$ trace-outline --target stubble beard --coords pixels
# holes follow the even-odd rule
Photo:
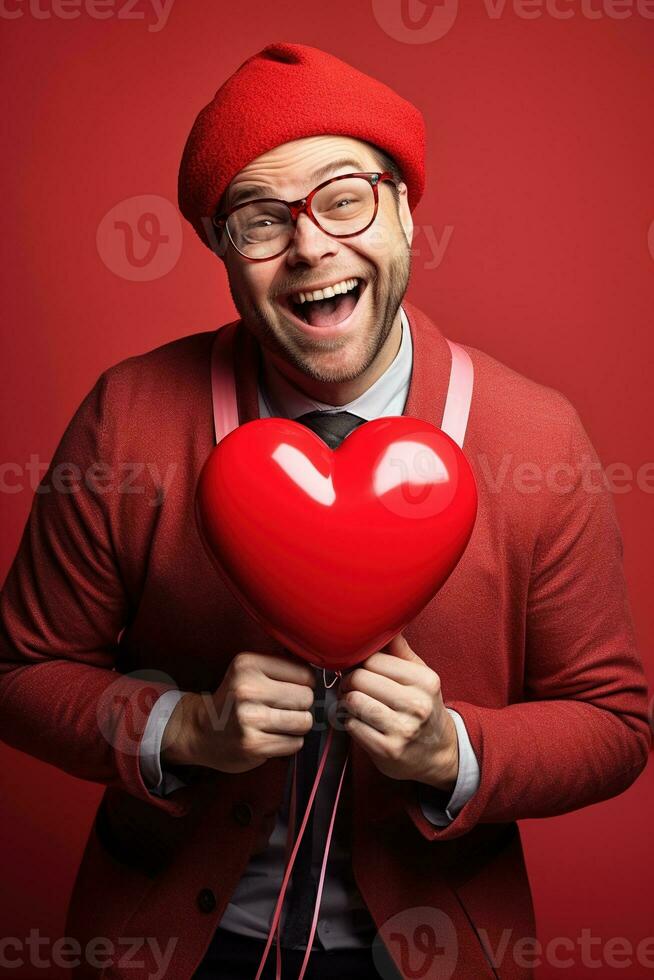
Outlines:
[[[367,314],[369,322],[362,337],[350,338],[335,338],[319,342],[295,334],[291,337],[283,321],[283,314],[275,315],[268,307],[262,307],[232,293],[234,303],[245,325],[255,334],[261,345],[273,355],[281,359],[311,379],[321,383],[342,383],[354,381],[371,366],[386,342],[408,284],[410,268],[410,253],[408,242],[399,251],[387,274],[369,279],[365,288],[370,294],[371,311]],[[343,364],[334,363],[334,354],[340,350],[347,351],[357,345],[358,353],[354,358],[343,358]],[[379,298],[375,302],[375,292],[379,292]]]

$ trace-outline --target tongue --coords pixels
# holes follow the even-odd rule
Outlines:
[[[318,327],[328,327],[339,323],[349,316],[356,306],[357,299],[353,292],[322,300],[304,302],[302,309],[309,324]]]

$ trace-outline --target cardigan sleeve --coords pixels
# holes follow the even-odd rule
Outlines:
[[[467,834],[477,823],[496,823],[558,815],[616,796],[629,787],[646,765],[652,741],[648,715],[646,679],[636,645],[623,568],[623,543],[613,503],[598,457],[574,408],[566,399],[567,453],[543,491],[539,534],[533,551],[526,609],[524,695],[520,702],[492,708],[457,699],[445,703],[462,715],[480,767],[480,787],[447,827],[437,830],[424,818],[413,791],[406,797],[407,812],[422,835],[431,841]]]
[[[16,555],[0,596],[0,738],[8,744],[80,778],[122,789],[178,817],[191,807],[193,788],[184,788],[164,799],[152,795],[143,781],[138,762],[139,747],[151,708],[160,695],[175,686],[164,679],[119,673],[116,666],[119,634],[128,622],[129,602],[112,542],[112,518],[120,509],[119,489],[109,490],[106,477],[119,454],[116,423],[108,440],[110,406],[108,369],[100,377],[70,420],[44,477],[36,491]]]

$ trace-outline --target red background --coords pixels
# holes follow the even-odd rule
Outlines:
[[[398,0],[310,4],[294,0],[226,5],[200,0],[176,0],[167,23],[158,31],[151,4],[141,0],[129,15],[94,20],[83,4],[77,18],[56,17],[51,1],[5,0],[0,26],[5,39],[2,78],[7,104],[0,274],[4,280],[2,458],[18,466],[5,479],[19,490],[2,494],[1,577],[13,558],[32,498],[28,479],[20,475],[32,453],[47,463],[70,416],[102,370],[119,359],[234,318],[223,267],[164,203],[154,204],[167,241],[141,272],[126,259],[123,236],[97,236],[101,220],[115,205],[130,219],[153,205],[140,197],[155,194],[174,204],[179,157],[194,115],[243,59],[274,39],[320,46],[384,80],[421,107],[428,125],[428,187],[414,218],[419,228],[409,296],[438,322],[446,336],[485,350],[514,369],[564,392],[577,407],[604,464],[622,462],[636,470],[651,460],[654,269],[653,21],[636,10],[619,20],[601,0],[529,7],[530,19],[509,4],[467,3],[441,39],[409,44]],[[585,927],[604,943],[621,936],[635,944],[654,933],[651,914],[652,767],[621,797],[562,817],[521,822],[542,941],[561,935],[576,941]],[[52,938],[63,935],[67,899],[100,789],[0,745],[3,936],[27,937],[31,927]],[[652,680],[651,556],[654,545],[653,494],[635,486],[614,496],[624,538],[626,569],[642,657]],[[603,964],[600,975],[651,976],[634,958],[626,971]],[[448,245],[438,263],[427,247],[427,234]],[[576,955],[574,980],[599,975]],[[560,975],[561,970],[547,964],[538,969],[539,980]],[[454,7],[445,0],[433,9],[442,18]],[[411,0],[410,15],[428,12],[419,0]],[[136,237],[137,258],[149,247]],[[29,966],[15,977],[33,976]]]

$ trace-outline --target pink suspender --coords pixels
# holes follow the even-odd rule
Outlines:
[[[238,416],[235,383],[232,361],[233,342],[235,327],[231,325],[217,331],[212,350],[211,374],[214,429],[216,443],[238,426]],[[473,388],[473,365],[468,353],[456,343],[447,339],[452,355],[450,377],[441,427],[462,449],[468,420]]]
[[[216,444],[230,432],[239,426],[235,379],[233,367],[233,347],[235,328],[233,324],[217,330],[212,348],[211,365],[211,381],[215,440]]]
[[[211,382],[215,441],[218,442],[239,425],[233,360],[234,324],[217,331],[212,348],[211,363]],[[465,436],[472,396],[474,375],[472,362],[466,351],[456,343],[447,340],[452,357],[449,381],[441,428],[462,448]],[[297,757],[295,757],[286,850],[287,856],[285,872],[273,916],[266,945],[255,980],[260,980],[274,935],[277,930],[276,967],[276,980],[281,980],[281,953],[279,934],[284,897],[296,857],[332,741],[334,730],[330,727],[308,803],[298,835],[291,850],[292,828],[295,824],[297,765]],[[304,959],[298,980],[303,980],[311,950],[317,924],[329,851],[337,809],[349,755],[349,751],[343,765],[333,807],[326,840],[312,923]]]
[[[448,435],[462,448],[464,442],[472,396],[474,375],[472,360],[464,348],[446,338],[451,351],[452,357],[450,375],[441,428]]]

